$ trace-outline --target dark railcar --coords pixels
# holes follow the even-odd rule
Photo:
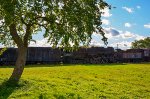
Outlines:
[[[4,51],[2,55],[0,55],[0,65],[14,65],[17,58],[17,54],[18,52],[16,51],[19,51],[15,48],[9,48],[5,51]]]
[[[30,64],[38,64],[36,63],[45,64],[56,63],[60,63],[61,61],[61,50],[59,49],[54,49],[50,47],[29,47],[28,49],[27,58],[27,62],[25,63]]]
[[[89,62],[87,62],[93,64],[108,63],[113,63],[114,61],[114,48],[110,47],[106,48],[102,47],[91,47],[93,48],[89,48],[87,51],[88,55],[88,58]]]
[[[126,62],[143,62],[144,60],[144,50],[142,49],[129,49],[123,52],[123,61]]]
[[[146,62],[150,62],[150,49],[143,49],[144,53],[144,61]]]
[[[102,47],[92,47],[90,48],[79,48],[79,50],[69,53],[65,53],[64,58],[64,63],[89,63],[93,64],[106,63],[113,63],[115,59],[114,58],[114,48],[110,47],[106,48]]]
[[[26,64],[45,64],[56,63],[60,63],[61,61],[61,50],[59,49],[54,49],[50,47],[29,47],[27,53],[27,57]],[[0,65],[14,65],[16,61],[17,57],[18,49],[16,48],[8,48],[0,57]]]
[[[124,51],[120,49],[115,49],[114,55],[114,59],[115,59],[114,63],[123,63],[124,62],[123,57],[123,53]]]

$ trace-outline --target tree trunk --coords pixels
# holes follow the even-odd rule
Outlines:
[[[23,72],[26,61],[27,51],[27,47],[18,47],[18,56],[16,62],[15,67],[11,76],[9,79],[9,83],[10,82],[13,84],[18,84],[19,81]]]

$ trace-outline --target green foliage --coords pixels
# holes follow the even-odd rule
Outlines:
[[[5,52],[7,49],[8,48],[4,48],[0,49],[0,55],[2,55],[4,51]]]
[[[145,38],[145,39],[132,42],[132,48],[150,48],[150,37],[149,37]]]
[[[25,42],[27,38],[28,44],[32,39],[32,34],[37,33],[37,31],[45,30],[45,32],[44,37],[48,38],[48,42],[54,46],[52,47],[58,47],[68,48],[73,47],[75,48],[79,46],[79,44],[86,45],[88,45],[91,40],[91,36],[93,32],[100,33],[105,44],[107,43],[107,39],[104,35],[103,29],[102,29],[101,25],[102,23],[100,18],[102,13],[101,10],[109,6],[107,3],[102,0],[0,0],[0,43],[13,45],[17,43],[14,38],[16,37],[16,36],[11,35],[10,25],[14,25],[14,29],[16,29],[19,36],[19,37],[23,40],[19,42]]]
[[[5,84],[6,79],[10,76],[10,72],[12,72],[13,68],[4,67],[0,67],[0,99],[55,99],[108,99],[106,98],[115,99],[149,99],[150,97],[150,67],[148,63],[146,64],[112,64],[90,65],[64,65],[60,66],[54,65],[42,65],[26,66],[25,70],[21,79],[19,83],[19,86],[8,86],[6,82]]]

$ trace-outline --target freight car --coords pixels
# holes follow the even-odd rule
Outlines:
[[[45,64],[56,63],[60,63],[61,61],[61,50],[59,49],[54,49],[50,47],[30,47],[28,48],[27,57],[26,64]],[[17,58],[18,49],[16,48],[8,48],[0,57],[0,65],[14,65]]]
[[[57,48],[55,49],[54,49],[50,47],[29,47],[28,50],[27,55],[27,59],[26,63],[29,64],[45,64],[56,63],[60,63],[61,61],[61,50]]]
[[[115,62],[114,53],[114,48],[110,47],[106,48],[102,47],[92,47],[90,48],[80,48],[79,50],[72,52],[64,53],[63,57],[64,61],[64,63],[76,63],[74,64],[81,63],[87,63],[94,64],[107,63],[111,63]]]
[[[122,60],[124,62],[150,62],[150,49],[129,49],[125,51],[122,53],[122,57],[123,55]]]
[[[57,48],[55,49],[54,49],[50,47],[30,47],[28,48],[26,64],[49,64],[53,63],[54,64],[63,62],[64,63],[78,64],[80,63],[85,64],[83,63],[94,64],[109,63],[113,63],[136,62],[150,62],[150,49],[130,49],[125,51],[117,49],[118,50],[114,50],[114,48],[110,47],[106,48],[102,47],[81,48],[80,48],[76,51],[71,52],[63,51],[62,50]],[[18,49],[16,48],[9,48],[1,55],[0,56],[0,65],[14,65],[17,58]]]
[[[17,58],[17,49],[15,48],[9,48],[5,51],[4,51],[2,55],[0,55],[0,65],[7,65],[8,64],[13,65],[15,62]],[[1,48],[0,50],[2,50]]]

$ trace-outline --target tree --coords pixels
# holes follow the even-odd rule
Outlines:
[[[146,38],[142,40],[142,39],[137,41],[136,39],[133,43],[132,41],[132,48],[150,48],[150,37],[148,37]]]
[[[44,38],[48,38],[48,42],[55,47],[60,47],[65,49],[72,48],[77,48],[80,44],[84,45],[88,45],[89,44],[91,40],[91,36],[93,32],[100,33],[102,36],[102,40],[106,43],[107,43],[107,39],[104,34],[103,29],[101,26],[102,23],[100,17],[101,19],[102,9],[109,6],[107,3],[102,0],[0,0],[0,43],[1,43],[8,46],[9,45],[14,45],[18,47],[18,56],[16,62],[15,67],[11,76],[8,81],[12,81],[17,84],[23,72],[26,60],[27,50],[27,48],[29,44],[32,40],[32,35],[36,33],[38,32],[36,31],[45,31]]]

